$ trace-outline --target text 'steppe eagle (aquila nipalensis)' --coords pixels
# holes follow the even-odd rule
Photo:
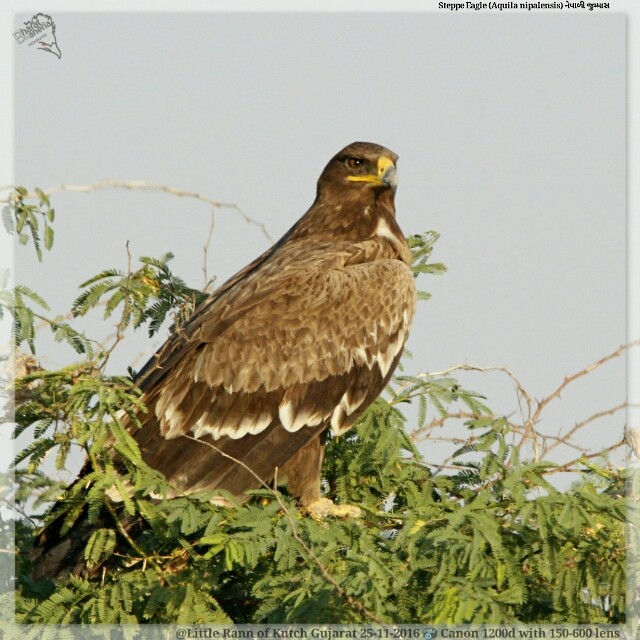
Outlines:
[[[414,314],[416,296],[409,249],[395,217],[396,154],[377,144],[356,142],[344,148],[331,159],[319,177],[315,203],[277,243],[215,291],[180,330],[171,337],[139,373],[138,381],[148,413],[139,416],[143,427],[131,430],[147,464],[163,473],[177,493],[223,489],[239,497],[276,477],[287,480],[289,490],[313,516],[348,516],[357,513],[357,508],[332,503],[320,493],[325,431],[343,435],[382,391],[400,359]]]

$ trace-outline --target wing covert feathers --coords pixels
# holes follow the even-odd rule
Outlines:
[[[318,197],[309,211],[279,242],[217,290],[182,329],[170,339],[140,374],[140,383],[149,412],[141,430],[133,432],[149,465],[158,469],[181,491],[221,487],[236,493],[257,485],[251,472],[224,456],[235,457],[266,482],[295,454],[330,428],[336,434],[344,433],[384,388],[403,351],[415,310],[415,289],[408,246],[395,220],[392,189],[372,189],[362,182],[348,182],[335,173],[345,168],[338,155],[329,164],[318,182]],[[396,155],[376,145],[361,145],[365,153],[384,153],[395,162]]]

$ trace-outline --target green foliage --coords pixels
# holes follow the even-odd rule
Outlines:
[[[40,189],[36,188],[32,196],[24,186],[17,186],[11,192],[7,203],[2,212],[3,224],[8,232],[16,235],[20,244],[25,245],[31,241],[39,261],[43,260],[42,245],[47,250],[51,250],[54,240],[54,233],[52,225],[55,219],[55,211],[51,206],[49,197]],[[30,199],[37,202],[30,203]]]
[[[8,312],[13,318],[12,330],[14,346],[19,349],[25,342],[32,354],[36,354],[36,320],[50,328],[56,342],[65,342],[77,353],[92,359],[94,350],[92,341],[87,339],[85,335],[72,327],[67,321],[60,317],[51,319],[34,310],[29,303],[33,303],[46,312],[50,308],[40,295],[24,285],[17,285],[11,290],[7,289],[8,273],[0,274],[0,320]]]
[[[123,538],[115,519],[95,529],[85,549],[85,557],[92,565],[110,558],[117,544],[123,557],[113,562],[106,578],[69,579],[44,599],[33,596],[29,583],[22,579],[16,614],[19,622],[211,622],[231,619],[237,622],[353,622],[362,621],[455,623],[560,622],[621,622],[624,615],[625,567],[623,477],[610,471],[605,493],[585,477],[568,492],[558,492],[545,479],[549,464],[519,461],[517,449],[506,444],[508,430],[500,419],[493,419],[488,427],[477,427],[476,451],[484,451],[480,463],[465,462],[463,453],[456,460],[461,470],[451,475],[434,477],[420,461],[408,438],[398,411],[379,399],[352,433],[329,442],[325,472],[330,497],[360,505],[366,513],[362,521],[316,521],[304,516],[286,495],[256,490],[253,501],[227,508],[211,505],[206,494],[156,502],[148,500],[140,490],[133,494],[133,508],[149,526],[134,541]],[[73,510],[84,502],[103,504],[111,473],[91,475],[92,490],[66,497]]]
[[[30,432],[32,441],[17,454],[14,504],[19,514],[56,503],[46,516],[17,519],[17,549],[15,617],[17,623],[218,623],[367,622],[482,623],[620,622],[624,620],[625,565],[624,471],[584,460],[574,486],[561,492],[547,480],[560,466],[523,458],[510,421],[493,413],[484,399],[449,376],[398,376],[388,399],[378,398],[348,434],[328,440],[323,474],[325,494],[337,502],[356,504],[363,510],[363,519],[315,521],[304,514],[282,486],[277,492],[261,489],[243,504],[223,493],[199,493],[166,500],[170,488],[162,475],[146,466],[135,441],[122,424],[125,415],[132,419],[145,410],[131,377],[104,374],[109,348],[94,359],[87,340],[66,324],[61,338],[85,348],[83,361],[51,372],[32,365],[16,378],[15,436]],[[170,317],[179,324],[204,295],[171,273],[168,254],[159,259],[142,258],[138,271],[107,270],[86,281],[72,308],[76,316],[104,303],[106,318],[119,312],[119,327],[147,325],[151,335]],[[86,520],[92,529],[81,553],[89,572],[82,577],[69,576],[57,584],[31,579],[30,551],[36,531],[36,521],[43,521],[70,538]],[[464,410],[469,438],[452,457],[447,473],[427,466],[413,441],[410,430],[423,427],[428,415],[447,416]],[[9,297],[3,292],[0,302],[16,319],[16,342],[35,350],[35,312],[28,311],[27,302],[46,308],[43,300],[22,286]],[[83,480],[65,488],[44,474],[43,458],[52,451],[58,470],[66,467],[71,450],[79,448],[87,458]],[[441,273],[445,268],[429,261],[437,234],[410,237],[416,275]],[[22,227],[37,244],[37,225],[28,218]],[[417,424],[399,409],[416,404]],[[109,451],[116,450],[122,463],[115,467]],[[214,505],[213,497],[227,498],[227,506]]]
[[[441,263],[435,263],[429,261],[435,244],[440,236],[436,231],[430,231],[423,234],[416,234],[408,237],[407,241],[412,253],[412,268],[415,276],[417,277],[422,274],[428,274],[439,275],[446,272],[446,266]],[[428,292],[418,289],[417,296],[419,300],[427,300],[431,297]]]
[[[173,258],[173,254],[167,253],[159,259],[144,257],[140,258],[141,268],[131,273],[125,273],[116,269],[105,270],[80,285],[86,289],[73,303],[72,311],[75,316],[83,315],[103,301],[105,306],[104,317],[108,318],[121,306],[120,326],[125,329],[133,320],[134,329],[145,323],[149,323],[148,333],[151,338],[160,328],[170,312],[175,314],[173,329],[187,319],[195,307],[207,297],[205,293],[187,286],[182,279],[172,274],[167,264]]]

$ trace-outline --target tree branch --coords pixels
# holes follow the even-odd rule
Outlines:
[[[110,179],[106,179],[86,185],[61,184],[42,191],[48,196],[59,192],[79,192],[86,193],[103,189],[120,189],[150,191],[161,191],[175,196],[194,199],[205,203],[215,208],[225,208],[234,210],[249,224],[256,226],[261,230],[266,239],[273,243],[273,239],[270,235],[265,224],[253,218],[243,211],[238,205],[217,200],[197,192],[179,189],[166,185],[142,180],[132,181],[121,181]],[[27,198],[36,198],[37,194],[29,192]]]

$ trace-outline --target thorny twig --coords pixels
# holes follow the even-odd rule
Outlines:
[[[618,412],[625,409],[629,406],[627,403],[623,403],[606,411],[597,412],[581,422],[577,422],[568,433],[562,436],[553,437],[551,436],[543,436],[544,439],[552,439],[556,441],[550,446],[545,445],[543,451],[543,455],[546,455],[560,445],[566,445],[586,452],[586,450],[579,447],[569,442],[569,441],[580,429],[594,421],[603,417],[613,415]]]
[[[582,461],[601,457],[625,445],[625,440],[623,437],[621,440],[597,452],[583,455],[562,465],[549,470],[545,475],[549,475],[558,473],[578,471],[580,469],[575,469],[574,466]]]
[[[640,340],[636,340],[622,346],[572,375],[567,375],[562,382],[551,393],[540,400],[535,399],[527,391],[516,375],[505,366],[478,366],[465,363],[450,367],[442,371],[418,374],[417,378],[428,379],[446,376],[456,371],[495,372],[505,373],[515,384],[520,412],[523,424],[519,425],[504,417],[511,431],[522,436],[516,446],[520,449],[528,439],[531,443],[535,460],[539,461],[561,445],[575,449],[581,453],[580,457],[562,466],[558,470],[566,470],[582,459],[592,458],[621,447],[624,441],[618,442],[602,451],[593,454],[570,440],[584,427],[601,418],[613,415],[623,410],[636,405],[625,402],[606,410],[600,411],[577,423],[565,434],[553,435],[542,433],[537,429],[544,410],[554,399],[559,399],[562,393],[569,385],[621,355],[627,350],[640,345]],[[429,422],[411,433],[411,438],[414,442],[425,438],[472,444],[475,438],[464,440],[457,438],[431,438],[430,434],[437,428],[441,427],[450,420],[471,420],[478,417],[469,411],[458,411],[435,417]],[[440,464],[430,465],[440,470],[450,468],[449,464],[454,456],[450,456]],[[412,383],[401,385],[398,391]]]
[[[215,207],[212,207],[209,230],[207,236],[206,242],[203,246],[203,275],[205,284],[204,289],[207,290],[210,284],[210,281],[208,273],[208,255],[209,249],[212,239],[215,227]]]
[[[203,268],[205,287],[209,284],[207,261],[209,249],[215,226],[215,213],[218,208],[232,209],[236,212],[249,224],[258,227],[267,240],[271,243],[275,241],[269,233],[265,224],[250,216],[237,205],[233,203],[223,202],[197,192],[175,188],[167,185],[140,180],[134,181],[121,181],[110,179],[105,179],[94,183],[83,185],[60,184],[42,191],[47,196],[60,192],[75,192],[88,193],[103,189],[120,189],[150,191],[159,191],[183,198],[191,198],[208,204],[212,208],[210,225],[206,242],[203,247],[204,255],[204,264]],[[29,192],[25,198],[35,198],[39,196],[35,193]]]
[[[238,205],[217,200],[197,192],[179,189],[166,185],[142,180],[132,181],[121,181],[110,179],[105,179],[100,181],[86,185],[80,185],[62,184],[43,190],[44,194],[48,196],[59,192],[81,192],[86,193],[102,189],[118,188],[130,190],[159,191],[180,197],[196,199],[215,208],[226,208],[234,210],[248,223],[259,228],[267,240],[273,242],[265,224],[253,218],[243,211]],[[26,198],[36,198],[37,194],[29,192]]]
[[[594,362],[583,369],[571,375],[567,375],[559,386],[550,394],[541,400],[537,402],[536,410],[528,421],[528,423],[535,432],[535,426],[539,420],[543,410],[554,400],[560,398],[563,391],[572,383],[578,379],[583,377],[608,362],[618,357],[629,349],[640,345],[640,340],[636,340],[625,345],[621,345],[618,349]],[[589,419],[583,423],[588,424],[591,420]],[[625,402],[624,407],[629,406]],[[603,415],[607,415],[606,411]]]

